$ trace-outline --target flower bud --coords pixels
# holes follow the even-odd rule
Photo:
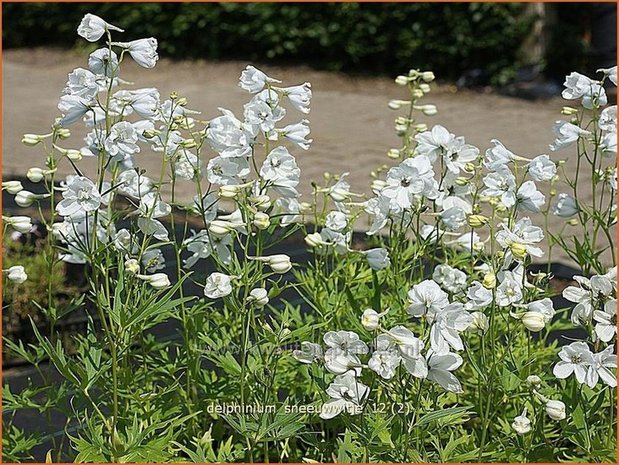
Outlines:
[[[465,177],[461,176],[458,176],[455,181],[456,185],[463,187],[467,185],[469,183],[469,179]]]
[[[18,216],[8,217],[2,216],[2,220],[7,224],[17,231],[21,233],[27,233],[31,231],[33,226],[32,223],[31,218],[27,216]]]
[[[379,326],[380,320],[380,315],[375,310],[371,309],[366,309],[363,313],[361,320],[362,325],[368,330],[372,331],[376,330]]]
[[[233,199],[236,198],[239,192],[238,186],[232,185],[224,185],[219,188],[218,196],[221,198]]]
[[[235,229],[233,224],[227,221],[221,220],[213,220],[210,224],[208,230],[212,234],[216,237],[223,237],[230,233],[231,231]]]
[[[21,182],[19,181],[3,181],[2,184],[2,190],[6,190],[9,193],[14,195],[23,190],[23,186]]]
[[[537,389],[541,386],[542,381],[540,377],[536,375],[529,375],[526,379],[526,383],[529,387]]]
[[[30,207],[37,198],[37,195],[29,191],[21,190],[16,194],[15,198],[15,202],[18,206],[23,207]]]
[[[262,212],[258,212],[254,215],[253,224],[254,226],[260,230],[264,230],[268,228],[270,225],[270,218],[268,214]]]
[[[493,289],[496,285],[496,276],[494,273],[490,272],[485,274],[482,283],[483,286],[488,289]]]
[[[376,179],[371,183],[371,189],[373,193],[378,194],[387,184],[384,180]]]
[[[487,316],[481,312],[477,311],[470,314],[473,318],[473,321],[471,325],[468,329],[475,334],[484,335],[487,331],[489,327],[489,321]]]
[[[470,162],[466,162],[464,166],[464,171],[468,173],[474,173],[476,168],[474,164]]]
[[[147,129],[143,131],[142,135],[147,139],[151,139],[155,137],[160,134],[160,131],[153,129]]]
[[[566,223],[572,226],[577,226],[579,223],[578,219],[574,218],[572,218]]]
[[[478,228],[483,226],[489,222],[489,218],[485,216],[481,215],[468,215],[467,218],[467,223],[473,228]]]
[[[549,400],[546,404],[546,412],[551,419],[558,421],[564,420],[566,417],[566,408],[565,404],[561,401],[557,400]]]
[[[38,144],[42,141],[42,137],[38,135],[34,134],[24,134],[24,135],[21,141],[24,145],[30,146],[34,146]]]
[[[406,76],[402,75],[400,75],[395,78],[395,83],[398,85],[403,86],[407,85],[410,81],[410,78]]]
[[[79,150],[71,149],[67,149],[65,153],[66,157],[72,161],[78,161],[82,160],[83,156],[81,152]]]
[[[24,267],[20,265],[15,265],[17,266],[12,266],[6,270],[2,270],[6,273],[9,280],[18,284],[21,284],[27,280],[28,276],[25,271]]]
[[[265,288],[255,288],[250,291],[248,299],[247,298],[248,302],[254,303],[256,306],[261,307],[265,305],[269,302],[268,293]]]
[[[526,434],[531,431],[531,422],[526,416],[527,410],[525,407],[522,414],[514,418],[514,420],[511,426],[517,434],[522,435]]]
[[[272,205],[271,200],[269,196],[264,194],[260,195],[254,196],[249,197],[249,202],[259,210],[263,211],[268,209]]]
[[[564,106],[561,110],[561,114],[566,116],[570,116],[575,114],[578,113],[578,109],[568,106]]]
[[[418,99],[423,97],[424,96],[424,92],[420,89],[414,89],[411,93],[411,94],[414,99]]]
[[[29,180],[34,183],[37,183],[44,179],[45,175],[46,175],[46,171],[40,168],[34,167],[28,170],[26,175]]]
[[[419,89],[425,94],[430,92],[431,90],[430,86],[429,85],[425,83],[421,83],[419,86]]]
[[[283,274],[288,272],[292,267],[291,260],[290,262],[290,257],[284,254],[278,254],[268,257],[268,261],[267,263],[271,268],[275,272],[279,274]]]
[[[138,261],[135,259],[129,259],[125,261],[124,266],[126,271],[131,274],[138,274],[140,270],[140,266]]]
[[[415,131],[420,133],[428,130],[428,128],[427,124],[423,123],[420,123],[415,125],[414,124],[413,128]]]
[[[545,319],[543,314],[539,312],[535,311],[528,311],[520,318],[526,328],[530,331],[534,332],[538,332],[542,330],[545,326]]]
[[[515,258],[522,260],[527,257],[527,251],[526,246],[520,243],[514,242],[509,246],[512,253]]]
[[[437,114],[438,110],[436,106],[437,105],[429,104],[425,104],[427,105],[422,105],[417,108],[418,109],[422,111],[424,115],[428,116],[432,116]]]
[[[247,257],[250,259],[260,261],[266,263],[274,272],[279,274],[283,274],[289,271],[292,267],[290,257],[284,254],[276,254],[271,256],[257,257]]]
[[[168,277],[165,273],[157,273],[150,275],[144,275],[136,274],[137,277],[147,282],[154,288],[159,290],[164,289],[170,286],[171,284]]]
[[[431,71],[421,72],[421,79],[427,83],[433,81],[435,78],[435,76],[433,72]]]
[[[304,238],[305,242],[308,246],[313,248],[316,247],[321,247],[325,244],[320,233],[316,232],[314,233],[309,234]]]
[[[410,101],[402,100],[392,100],[388,102],[388,107],[393,110],[398,110],[402,108],[402,106],[410,105],[411,103]]]
[[[57,129],[56,130],[56,135],[57,135],[59,139],[64,140],[70,137],[71,135],[71,133],[69,129],[67,128],[59,128]]]

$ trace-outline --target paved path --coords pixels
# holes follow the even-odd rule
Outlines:
[[[359,78],[336,73],[320,72],[298,67],[290,68],[263,66],[264,71],[290,85],[310,81],[313,89],[312,110],[309,116],[314,143],[308,152],[295,151],[302,173],[301,193],[310,193],[310,180],[321,181],[323,171],[338,173],[349,171],[353,190],[368,193],[370,180],[369,172],[380,165],[394,163],[385,156],[388,149],[399,144],[392,127],[396,113],[387,108],[388,99],[405,97],[402,90],[387,78]],[[43,155],[39,149],[25,147],[19,142],[23,133],[45,133],[58,112],[56,106],[68,73],[77,66],[86,67],[86,54],[48,49],[10,50],[4,52],[3,108],[4,132],[3,178],[24,174],[30,166],[43,166]],[[541,102],[530,102],[497,95],[466,91],[459,91],[447,86],[440,86],[428,95],[427,102],[438,105],[439,114],[426,120],[429,125],[439,123],[458,135],[464,135],[467,141],[485,150],[494,137],[520,156],[532,156],[548,152],[548,144],[553,141],[552,123],[561,117],[559,112],[563,102],[559,97]],[[234,62],[175,62],[163,59],[154,70],[145,70],[130,62],[124,66],[121,77],[136,82],[138,87],[158,87],[163,97],[173,90],[189,99],[189,108],[200,109],[207,120],[218,115],[217,107],[225,107],[239,114],[249,95],[237,86],[237,78],[246,63]],[[158,169],[157,155],[141,153],[141,164],[151,172]],[[574,154],[568,150],[559,155],[567,159],[567,168],[572,172],[575,168]],[[180,197],[189,197],[189,193],[180,191]],[[77,148],[82,140],[73,139]]]

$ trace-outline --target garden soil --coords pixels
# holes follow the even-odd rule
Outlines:
[[[406,92],[387,77],[358,77],[335,73],[315,71],[304,67],[278,67],[257,65],[268,74],[282,80],[286,86],[311,81],[313,93],[312,109],[309,115],[313,144],[307,152],[294,147],[290,150],[296,157],[302,173],[300,191],[307,200],[311,192],[310,181],[322,182],[324,171],[336,174],[348,172],[353,191],[369,194],[370,172],[383,165],[391,166],[396,163],[385,156],[389,148],[398,146],[399,141],[393,130],[394,120],[398,113],[387,108],[389,99],[406,97]],[[86,53],[43,48],[24,50],[6,50],[3,57],[3,179],[22,175],[31,167],[44,165],[45,156],[39,147],[30,148],[20,144],[23,133],[46,133],[58,113],[57,104],[69,72],[77,67],[86,67]],[[437,85],[425,100],[438,106],[439,113],[435,117],[422,117],[428,125],[441,124],[483,150],[490,146],[491,139],[498,139],[519,156],[532,157],[549,151],[548,146],[553,140],[552,126],[555,121],[562,118],[560,111],[564,101],[559,97],[541,101],[525,101],[488,92],[462,91],[447,85]],[[173,91],[188,98],[188,108],[204,111],[197,117],[209,120],[219,115],[217,107],[224,107],[242,116],[242,107],[251,96],[237,86],[238,77],[246,62],[173,61],[162,59],[153,70],[142,69],[129,60],[122,68],[122,79],[135,82],[136,87],[157,87],[164,99]],[[151,173],[159,173],[160,161],[159,154],[143,151],[138,157],[138,164]],[[576,165],[574,149],[549,154],[556,161],[564,158],[566,172],[573,176]],[[72,129],[74,137],[62,145],[68,148],[79,148],[84,131],[76,124]],[[191,183],[180,183],[178,194],[181,200],[191,200]],[[588,180],[583,177],[581,197],[587,202],[591,196]],[[290,109],[284,122],[295,122],[305,116]],[[551,228],[558,232],[565,222],[562,218],[551,218]],[[92,159],[84,159],[81,165],[86,173],[95,167]],[[60,175],[73,173],[69,164],[60,168]],[[553,261],[566,261],[565,255],[553,252]],[[541,224],[543,219],[532,214],[533,221]],[[563,234],[574,234],[569,226]],[[568,190],[567,186],[559,186],[559,192]],[[407,70],[393,70],[394,74]]]

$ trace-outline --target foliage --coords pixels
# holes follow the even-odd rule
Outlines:
[[[125,4],[110,3],[96,4],[26,4],[10,3],[3,5],[3,41],[6,48],[40,45],[74,45],[71,32],[83,14],[90,12],[109,19],[111,23],[122,22],[136,37],[154,35],[159,39],[162,56],[178,58],[239,59],[261,62],[274,61],[307,64],[319,68],[370,73],[389,73],[396,69],[402,69],[412,62],[423,68],[431,68],[446,79],[456,79],[466,70],[481,68],[499,85],[517,69],[520,45],[529,32],[532,18],[523,15],[524,5],[515,3],[501,4],[475,3],[432,4],[414,3],[404,4],[326,3],[322,4],[260,3],[167,3]]]

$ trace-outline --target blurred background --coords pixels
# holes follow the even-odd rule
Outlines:
[[[3,45],[5,49],[38,46],[85,47],[73,31],[84,13],[91,12],[114,24],[121,24],[134,37],[153,36],[158,37],[161,57],[225,60],[236,59],[262,62],[309,65],[317,69],[372,75],[393,74],[412,66],[431,69],[443,79],[458,83],[460,87],[491,86],[503,87],[509,84],[529,82],[527,89],[510,88],[505,91],[533,97],[547,96],[555,93],[565,74],[575,69],[587,72],[614,64],[616,53],[616,3],[411,3],[401,4],[379,3],[139,3],[19,3],[3,2]]]

